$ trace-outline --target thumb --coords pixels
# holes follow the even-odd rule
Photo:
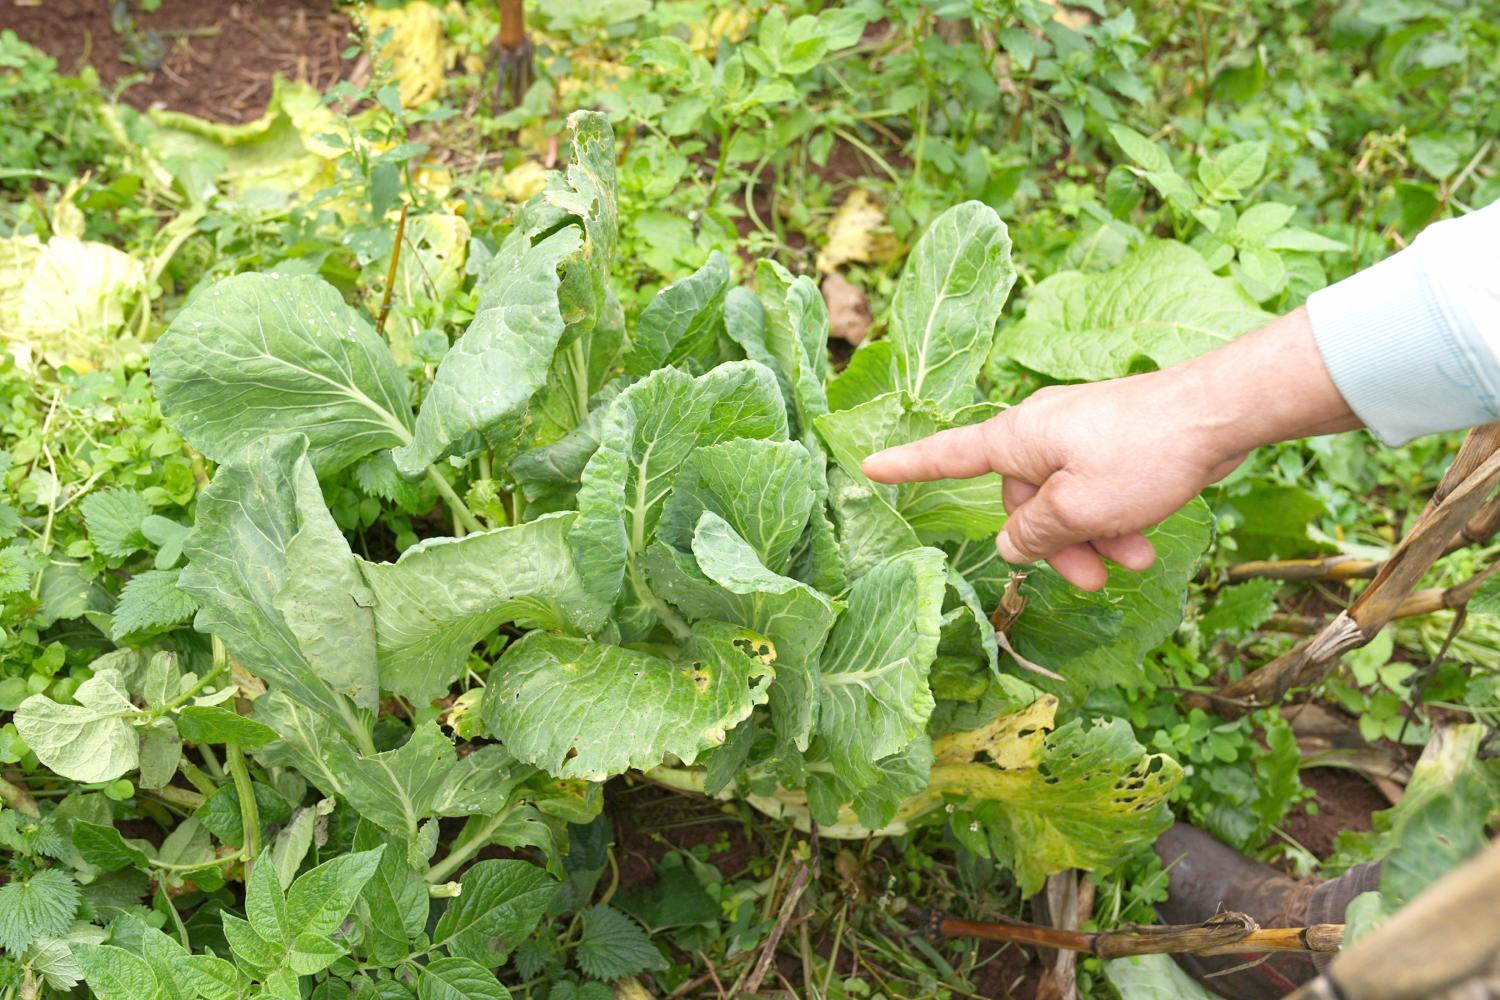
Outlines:
[[[1089,540],[1088,534],[1078,528],[1060,502],[1060,492],[1055,478],[1049,478],[1034,495],[1014,509],[996,540],[997,547],[1004,561],[1014,564],[1034,562],[1051,557],[1065,546]]]

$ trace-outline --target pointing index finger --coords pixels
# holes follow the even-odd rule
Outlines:
[[[970,478],[994,471],[982,423],[942,431],[918,441],[877,452],[866,458],[862,465],[865,475],[878,482],[891,483],[926,481],[948,478]]]

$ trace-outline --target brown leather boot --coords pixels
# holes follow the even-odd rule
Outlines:
[[[1169,876],[1169,899],[1155,908],[1163,923],[1199,923],[1224,910],[1247,913],[1263,927],[1287,927],[1344,922],[1344,909],[1357,894],[1379,888],[1379,863],[1360,865],[1334,880],[1296,879],[1268,866],[1253,861],[1191,825],[1178,822],[1160,838],[1154,847]],[[1297,953],[1252,954],[1221,956],[1174,955],[1180,966],[1209,990],[1229,1000],[1280,1000],[1314,977],[1329,957]]]

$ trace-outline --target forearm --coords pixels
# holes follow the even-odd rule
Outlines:
[[[1300,308],[1218,350],[1160,373],[1174,384],[1172,391],[1180,398],[1173,408],[1198,425],[1206,446],[1225,461],[1243,455],[1256,447],[1286,440],[1353,429],[1363,425],[1333,381],[1321,355],[1305,310]]]

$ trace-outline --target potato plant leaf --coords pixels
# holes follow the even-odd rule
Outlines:
[[[460,879],[462,892],[449,903],[434,927],[432,939],[433,947],[443,949],[450,957],[470,959],[488,970],[498,967],[537,924],[557,890],[557,882],[542,869],[520,860],[483,860],[470,867]]]
[[[1161,368],[1204,353],[1268,322],[1271,318],[1229,280],[1216,275],[1196,251],[1180,243],[1156,239],[1132,250],[1119,265],[1103,273],[1059,272],[1042,281],[1030,293],[1025,318],[1001,331],[996,343],[996,354],[1060,380],[1094,380],[1123,376],[1142,360]]]
[[[82,683],[74,694],[77,705],[60,704],[42,694],[32,695],[18,707],[14,719],[16,730],[42,763],[62,776],[81,782],[110,781],[138,767],[139,760],[137,731],[130,721],[139,713],[129,699],[119,672],[107,667]]]

